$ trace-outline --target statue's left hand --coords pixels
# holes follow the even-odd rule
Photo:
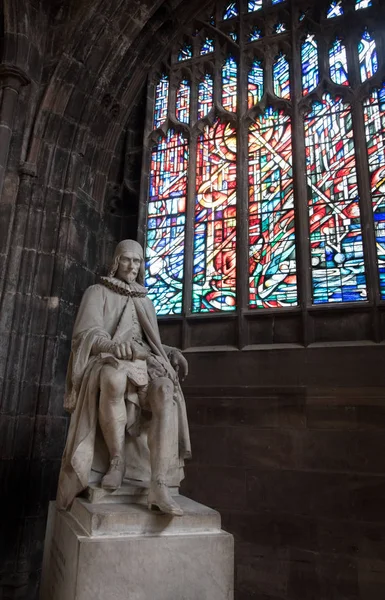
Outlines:
[[[170,356],[170,360],[171,364],[179,376],[182,381],[187,377],[188,373],[188,365],[187,361],[181,352],[177,349],[173,349]]]

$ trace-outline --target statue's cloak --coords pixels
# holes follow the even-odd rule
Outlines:
[[[87,487],[90,481],[100,479],[108,467],[108,453],[98,423],[100,373],[103,365],[111,360],[111,355],[106,354],[92,355],[91,350],[96,339],[102,337],[108,340],[114,338],[118,329],[120,341],[126,341],[130,328],[130,314],[126,304],[133,301],[145,341],[151,349],[151,353],[174,383],[175,423],[177,430],[175,454],[175,464],[171,465],[167,478],[168,485],[178,486],[183,476],[184,459],[191,457],[191,451],[185,401],[177,376],[167,356],[170,349],[161,343],[155,310],[152,301],[142,294],[123,295],[101,284],[97,284],[87,289],[80,305],[73,332],[72,349],[68,367],[64,407],[72,413],[59,479],[57,502],[58,508],[67,508],[76,496]],[[126,425],[129,432],[132,428],[133,435],[126,435],[126,467],[125,478],[148,484],[150,476],[149,455],[145,414],[137,401],[133,411],[128,411],[128,417],[133,422]],[[147,380],[147,373],[142,361],[123,361],[129,381],[138,386],[144,385]],[[141,431],[138,436],[138,418],[141,425]]]

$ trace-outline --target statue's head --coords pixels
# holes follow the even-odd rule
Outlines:
[[[112,277],[116,277],[128,283],[135,281],[144,286],[144,258],[142,246],[134,240],[123,240],[116,247],[112,263],[109,271],[108,276]]]

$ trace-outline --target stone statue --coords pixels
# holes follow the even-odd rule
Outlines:
[[[108,276],[86,290],[79,308],[73,332],[72,347],[67,376],[65,406],[72,414],[59,480],[57,503],[59,508],[68,508],[75,497],[92,482],[98,481],[105,490],[114,491],[120,487],[124,479],[149,488],[147,503],[150,509],[177,516],[184,513],[171,495],[169,486],[179,486],[183,473],[184,460],[191,455],[185,402],[179,381],[187,375],[187,362],[179,350],[161,344],[154,306],[146,294],[144,283],[144,265],[143,248],[134,240],[124,240],[118,244]]]

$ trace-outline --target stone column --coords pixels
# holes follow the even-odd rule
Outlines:
[[[14,120],[18,99],[21,87],[30,83],[30,79],[19,67],[3,64],[0,67],[0,87],[2,94],[0,109],[0,198],[1,198],[7,165],[11,139],[12,135]]]

